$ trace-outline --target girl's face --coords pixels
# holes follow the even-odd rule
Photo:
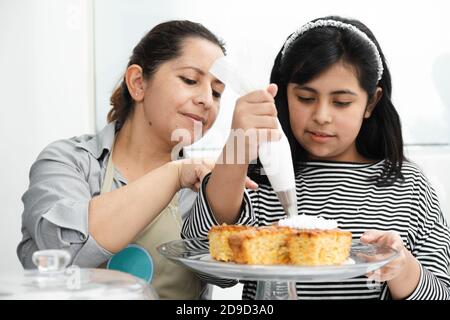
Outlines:
[[[143,109],[145,118],[152,131],[164,141],[173,146],[179,142],[180,132],[189,133],[192,142],[197,139],[209,129],[215,121],[219,108],[221,94],[224,90],[224,84],[210,74],[208,72],[214,61],[223,55],[221,48],[215,44],[207,40],[199,38],[188,38],[183,41],[182,48],[182,53],[178,58],[170,60],[160,65],[156,72],[144,85]],[[183,129],[177,133],[176,129]]]
[[[355,141],[361,127],[363,119],[369,117],[374,106],[368,105],[368,95],[360,86],[357,78],[352,67],[340,62],[335,64],[311,81],[302,85],[289,83],[287,89],[290,123],[294,136],[307,152],[309,160],[320,160],[354,162],[367,162],[368,160],[358,153],[356,149]]]

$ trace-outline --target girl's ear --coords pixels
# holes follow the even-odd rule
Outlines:
[[[364,114],[364,118],[370,118],[371,115],[375,107],[381,98],[383,93],[382,92],[382,88],[378,86],[373,97],[367,106]]]

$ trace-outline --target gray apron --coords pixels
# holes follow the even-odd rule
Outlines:
[[[161,299],[199,299],[200,297],[202,288],[200,280],[189,270],[168,260],[157,252],[156,247],[163,243],[174,240],[181,239],[181,220],[178,203],[178,192],[173,198],[168,206],[132,241],[146,250],[150,255],[153,261],[154,270],[151,284],[158,294]],[[109,157],[107,168],[101,191],[101,195],[111,191],[113,183],[114,166],[112,160],[114,142]]]

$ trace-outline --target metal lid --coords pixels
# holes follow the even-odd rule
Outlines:
[[[37,251],[33,254],[32,259],[37,268],[33,270],[27,270],[22,273],[8,274],[0,275],[0,299],[149,299],[153,300],[158,298],[157,294],[145,281],[126,273],[111,270],[101,269],[86,269],[75,266],[67,267],[71,260],[70,254],[64,250],[44,250],[42,251]]]

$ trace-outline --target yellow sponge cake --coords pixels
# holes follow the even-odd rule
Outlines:
[[[338,229],[334,221],[308,216],[297,216],[293,218],[281,220],[277,226],[256,227],[232,225],[213,226],[208,233],[210,254],[215,260],[248,264],[270,265],[275,264],[288,264],[305,266],[336,265],[344,263],[349,257],[352,239],[351,232]]]
[[[247,230],[251,230],[256,228],[248,226],[232,225],[228,225],[224,224],[221,226],[213,226],[210,230],[208,234],[210,254],[216,260],[228,262],[229,261],[233,261],[233,253],[229,245],[228,239],[231,235]]]
[[[246,264],[285,264],[289,263],[289,255],[286,243],[289,236],[293,231],[291,228],[285,227],[263,227],[255,229],[240,232],[234,234],[229,237],[229,244],[234,256],[233,261]]]
[[[351,246],[352,236],[351,232],[336,229],[328,230],[297,230],[293,235],[289,237],[286,244],[289,252],[289,258],[291,264],[307,266],[332,265],[342,264],[348,259]]]

